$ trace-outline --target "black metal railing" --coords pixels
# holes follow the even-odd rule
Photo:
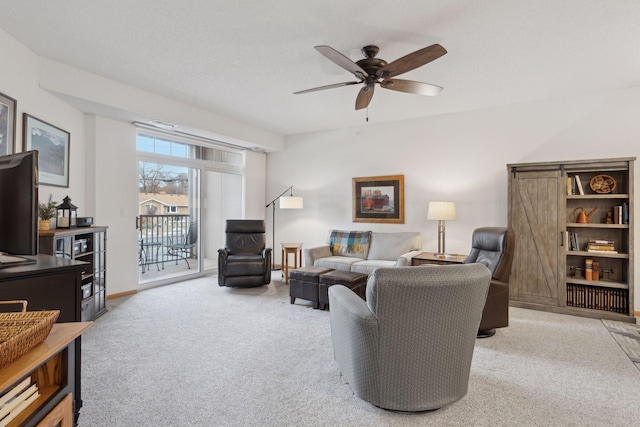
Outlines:
[[[142,267],[142,272],[152,264],[164,268],[164,263],[168,261],[174,261],[182,257],[170,253],[170,249],[171,245],[183,243],[188,233],[191,221],[190,215],[170,214],[166,215],[139,215],[137,221],[137,226],[139,230],[139,262]],[[196,255],[192,252],[191,257]]]

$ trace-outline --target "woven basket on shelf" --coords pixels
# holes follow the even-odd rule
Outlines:
[[[0,313],[0,368],[15,360],[46,339],[59,315],[59,310],[26,312],[27,301],[0,301],[0,304],[23,304],[22,312]]]

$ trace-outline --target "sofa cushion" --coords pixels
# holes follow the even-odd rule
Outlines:
[[[315,260],[314,266],[319,267],[323,267],[332,269],[337,270],[347,271],[351,271],[351,265],[358,262],[363,260],[358,258],[338,256],[332,256],[330,257],[323,258]]]
[[[398,257],[413,250],[417,250],[421,248],[421,236],[419,232],[399,232],[389,233],[373,232],[371,238],[371,243],[367,259],[374,260],[381,260],[396,261]]]
[[[392,268],[396,266],[396,261],[382,260],[366,260],[362,261],[359,261],[351,265],[351,271],[356,273],[360,273],[369,275],[377,268],[381,267],[385,267]]]
[[[331,230],[329,237],[329,244],[332,255],[365,259],[368,257],[371,240],[371,231],[357,231]]]
[[[365,261],[359,261],[351,265],[351,271],[355,273],[370,274],[377,268],[382,267],[387,267],[392,268],[396,266],[396,261],[374,260],[367,260]]]

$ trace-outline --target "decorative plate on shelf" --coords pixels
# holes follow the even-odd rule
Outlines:
[[[616,181],[612,177],[607,175],[601,174],[602,175],[597,175],[592,178],[590,182],[590,186],[593,191],[597,193],[604,194],[611,193],[615,189],[616,185]]]

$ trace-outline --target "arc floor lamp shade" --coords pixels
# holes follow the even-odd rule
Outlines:
[[[275,202],[279,200],[279,209],[303,209],[303,198],[299,197],[293,196],[293,185],[284,191],[269,203],[266,206],[267,209],[270,205],[272,208],[272,247],[275,252]],[[275,262],[275,256],[272,256],[272,270],[279,270],[279,267],[276,267]],[[285,196],[286,192],[290,192],[290,196]]]
[[[279,198],[279,205],[280,209],[303,209],[303,198],[295,196],[284,196]]]

